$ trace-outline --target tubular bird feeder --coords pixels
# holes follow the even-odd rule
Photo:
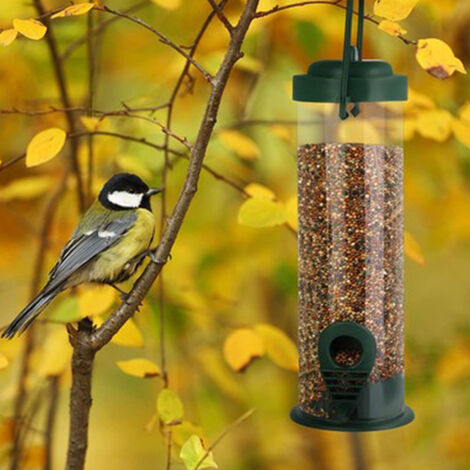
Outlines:
[[[306,74],[293,77],[293,95],[298,104],[298,122],[299,302],[299,405],[291,411],[291,418],[299,424],[318,428],[349,431],[380,430],[399,426],[412,422],[414,415],[404,400],[403,213],[403,169],[402,106],[407,97],[407,77],[394,73],[390,64],[381,60],[362,60],[362,43],[364,16],[364,0],[359,0],[357,38],[357,46],[351,46],[354,0],[347,1],[343,60],[324,60],[313,63]]]

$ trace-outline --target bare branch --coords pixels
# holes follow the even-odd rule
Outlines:
[[[219,19],[223,24],[231,36],[233,34],[233,30],[234,28],[226,16],[223,12],[222,7],[217,4],[215,0],[208,0],[211,6],[216,13]]]
[[[194,470],[198,470],[200,468],[204,461],[219,443],[223,440],[225,436],[229,433],[235,428],[251,416],[255,411],[255,409],[251,409],[242,415],[236,420],[227,427],[214,441],[206,450],[205,454],[201,458],[194,468]]]
[[[68,330],[70,341],[73,347],[72,366],[72,383],[70,401],[70,423],[68,451],[66,465],[66,470],[80,470],[84,469],[86,453],[88,445],[88,433],[89,417],[92,399],[91,395],[92,373],[95,351],[90,342],[93,325],[90,320],[85,319],[80,322],[77,330],[68,325]]]
[[[61,56],[61,60],[65,60],[79,47],[87,42],[87,34],[70,43],[67,47],[63,52]],[[108,28],[110,26],[121,18],[117,16],[114,16],[105,21],[101,22],[97,27],[93,28],[91,34],[96,37],[102,35]],[[151,0],[144,0],[122,11],[125,13],[130,13],[136,11],[149,4]]]
[[[346,6],[342,4],[342,0],[335,0],[331,1],[325,0],[309,0],[281,6],[277,5],[269,10],[261,11],[256,14],[256,18],[261,18],[277,13],[290,9],[295,8],[306,6],[315,5],[330,5],[338,7],[342,9],[346,9]],[[414,40],[411,40],[400,34],[397,37],[403,42],[407,45],[415,45],[418,43]],[[373,23],[373,24],[377,25],[381,22],[377,20],[372,16],[366,14],[364,17],[365,20]],[[354,14],[358,15],[358,12],[354,10]]]
[[[106,6],[101,7],[95,7],[95,9],[109,13],[129,20],[141,26],[155,34],[163,44],[167,45],[191,62],[191,63],[203,76],[210,84],[213,84],[213,78],[211,74],[198,62],[192,57],[186,53],[183,49],[168,38],[162,33],[148,24],[142,20],[138,18],[125,13],[114,10]]]
[[[98,350],[105,346],[135,312],[153,283],[160,273],[162,268],[169,256],[192,200],[195,194],[205,154],[217,117],[221,99],[231,72],[236,62],[241,56],[241,46],[248,28],[255,16],[258,0],[248,0],[230,42],[228,49],[221,66],[215,78],[214,83],[196,141],[193,148],[182,191],[169,219],[163,236],[154,257],[162,262],[158,263],[150,263],[136,282],[126,302],[119,307],[101,327],[91,334],[91,342],[94,349]]]

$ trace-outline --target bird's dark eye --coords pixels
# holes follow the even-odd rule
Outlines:
[[[130,194],[134,194],[136,192],[134,188],[129,188],[127,192],[132,193]]]

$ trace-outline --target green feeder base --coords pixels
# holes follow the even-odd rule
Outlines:
[[[297,406],[291,410],[290,416],[293,421],[301,425],[308,427],[327,430],[353,432],[372,431],[376,431],[395,428],[408,424],[414,420],[414,413],[407,405],[403,413],[395,417],[386,419],[374,420],[350,420],[343,422],[337,422],[315,417],[304,412]]]

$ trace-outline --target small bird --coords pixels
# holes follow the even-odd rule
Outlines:
[[[53,299],[64,290],[85,283],[93,283],[108,284],[124,294],[115,284],[123,282],[132,276],[147,255],[151,255],[150,248],[154,235],[155,227],[155,219],[151,210],[150,197],[161,192],[163,188],[149,188],[138,176],[127,173],[113,175],[105,184],[97,199],[85,214],[70,240],[63,249],[58,261],[50,272],[48,281],[39,294],[27,305],[2,334],[3,338],[11,339],[19,331],[24,332]]]

